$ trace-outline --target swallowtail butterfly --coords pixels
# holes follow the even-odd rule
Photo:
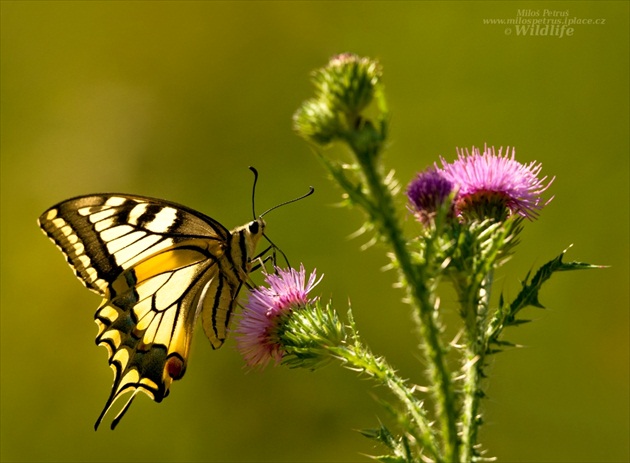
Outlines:
[[[214,349],[219,348],[225,341],[231,316],[236,306],[239,289],[247,282],[258,241],[264,236],[265,224],[262,215],[245,225],[229,230],[212,218],[185,206],[159,199],[125,194],[95,194],[72,198],[53,206],[41,215],[38,222],[43,231],[60,249],[82,284],[104,298],[95,315],[98,332],[95,343],[107,347],[109,364],[114,372],[112,391],[95,425],[95,430],[117,399],[126,393],[132,394],[111,424],[113,430],[125,414],[138,392],[142,392],[160,403],[168,394],[172,381],[180,379],[185,374],[194,326],[200,316],[205,333]]]

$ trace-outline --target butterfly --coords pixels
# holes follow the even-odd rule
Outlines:
[[[127,401],[111,423],[112,430],[118,424],[139,392],[143,392],[158,403],[168,395],[172,381],[180,379],[185,374],[194,326],[200,316],[204,331],[214,349],[221,347],[227,337],[230,320],[236,306],[239,291],[248,280],[256,254],[256,245],[264,235],[265,223],[262,217],[272,208],[245,225],[229,230],[213,218],[185,206],[161,199],[125,194],[95,194],[71,198],[51,207],[38,218],[39,226],[63,253],[79,279],[86,287],[104,298],[94,316],[98,329],[96,344],[107,347],[109,364],[114,373],[112,390],[95,424],[96,429],[115,402],[124,394],[131,393]],[[275,207],[298,200],[311,194],[312,187],[308,194]],[[271,244],[261,255],[275,246]]]

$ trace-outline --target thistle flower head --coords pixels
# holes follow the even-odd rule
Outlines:
[[[449,197],[453,189],[453,183],[444,176],[436,169],[430,168],[417,175],[415,179],[410,182],[407,188],[407,194],[412,210],[420,222],[425,225],[429,225],[437,212],[444,203],[449,200]]]
[[[319,282],[315,269],[307,279],[304,267],[301,265],[299,271],[292,268],[286,270],[277,268],[275,274],[266,274],[265,281],[268,287],[262,286],[250,291],[249,300],[244,309],[237,330],[237,347],[249,366],[266,366],[271,360],[277,364],[281,361],[284,351],[280,339],[283,327],[293,311],[304,307],[315,302],[317,298],[312,298],[307,295]]]
[[[501,220],[516,214],[531,220],[537,217],[539,211],[554,198],[544,201],[541,196],[555,179],[546,182],[547,177],[538,178],[542,165],[534,161],[528,164],[522,164],[515,160],[515,150],[506,149],[505,155],[502,155],[502,147],[496,155],[494,148],[484,147],[484,152],[480,155],[479,148],[472,147],[472,155],[467,149],[463,151],[458,149],[458,159],[452,163],[448,163],[441,157],[442,168],[435,164],[435,168],[458,188],[456,211],[461,216],[481,219],[490,217]]]

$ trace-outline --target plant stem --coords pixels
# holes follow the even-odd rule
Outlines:
[[[436,402],[437,414],[442,430],[443,444],[443,459],[447,462],[459,461],[459,443],[457,434],[455,398],[450,373],[446,365],[445,352],[434,317],[436,309],[436,301],[428,285],[426,277],[418,272],[413,264],[395,213],[393,198],[373,160],[377,158],[376,153],[356,153],[360,163],[374,207],[371,213],[379,224],[381,234],[391,246],[413,304],[416,309],[416,316],[419,321],[418,326],[423,348],[429,362],[430,375],[435,387],[432,391]]]
[[[423,448],[427,455],[436,461],[440,460],[439,450],[436,446],[434,437],[431,430],[430,423],[422,404],[414,395],[404,379],[400,378],[391,367],[383,360],[375,357],[368,349],[355,346],[331,346],[327,348],[332,354],[346,362],[355,369],[362,370],[386,387],[397,397],[407,410],[415,426],[408,430]]]
[[[482,360],[480,356],[476,356],[471,350],[467,349],[465,358],[467,362],[464,367],[465,380],[464,383],[464,397],[462,411],[462,440],[461,461],[466,462],[472,461],[475,452],[474,448],[476,444],[478,426],[480,422],[480,418],[478,414],[479,400],[481,396],[479,385],[481,378],[480,364]]]
[[[479,415],[479,403],[484,394],[481,387],[486,350],[486,342],[485,335],[487,322],[490,293],[493,277],[492,269],[486,276],[479,287],[464,302],[463,310],[466,315],[467,340],[465,347],[463,372],[464,376],[464,396],[461,421],[462,429],[462,448],[461,459],[465,462],[470,462],[476,454],[475,447],[477,443],[477,433],[481,419]]]

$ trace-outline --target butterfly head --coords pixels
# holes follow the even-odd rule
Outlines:
[[[246,237],[245,241],[248,246],[247,252],[249,256],[253,256],[257,244],[259,240],[264,234],[266,223],[261,217],[255,220],[254,220],[247,224],[244,228],[245,235]]]
[[[262,218],[258,218],[246,224],[236,228],[231,231],[232,238],[231,249],[231,254],[235,264],[241,267],[247,274],[251,265],[251,261],[255,258],[257,245],[260,239],[264,234],[266,223]]]
[[[259,237],[263,235],[266,224],[262,217],[252,221],[246,225],[247,234],[251,237]]]

